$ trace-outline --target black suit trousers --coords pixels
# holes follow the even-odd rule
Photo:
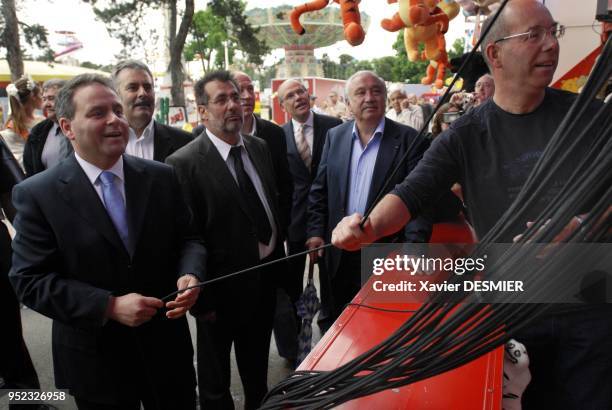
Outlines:
[[[11,258],[11,240],[7,228],[0,219],[0,323],[2,323],[3,335],[0,341],[0,375],[4,380],[4,389],[40,389],[39,381],[23,337],[19,303],[13,289],[8,280],[8,274]]]
[[[245,409],[257,409],[268,391],[267,380],[269,348],[276,300],[275,285],[277,271],[275,264],[261,269],[261,284],[258,301],[254,305],[246,306],[237,299],[232,306],[217,309],[213,317],[197,317],[197,337],[198,383],[200,406],[202,410],[218,410],[235,409],[230,391],[231,377],[230,355],[233,343],[238,368],[245,394]],[[264,263],[282,256],[282,251],[277,250],[259,262]]]

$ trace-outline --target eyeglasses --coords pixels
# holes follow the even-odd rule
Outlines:
[[[565,25],[554,25],[553,27],[549,28],[540,27],[540,26],[534,28],[527,32],[516,34],[510,35],[494,41],[494,44],[513,38],[524,37],[523,41],[528,42],[535,44],[541,44],[549,33],[555,40],[563,36],[565,32]]]
[[[299,88],[294,91],[286,94],[284,98],[283,97],[283,101],[291,101],[306,94],[307,90],[303,88]]]

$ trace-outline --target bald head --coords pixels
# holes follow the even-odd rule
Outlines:
[[[507,4],[499,18],[500,25],[495,24],[492,31],[486,36],[484,54],[494,79],[495,90],[493,98],[496,104],[506,111],[514,113],[525,113],[533,111],[543,100],[546,88],[552,81],[559,60],[558,24],[544,5],[537,0],[512,0]]]
[[[488,54],[487,49],[494,45],[495,41],[513,34],[517,24],[523,21],[523,16],[532,12],[544,12],[550,15],[550,13],[544,4],[536,0],[510,0],[497,19],[494,24],[490,29],[487,35],[481,45],[482,54],[490,70],[492,70],[491,58]],[[481,33],[484,33],[492,23],[494,14],[491,14],[484,22],[481,29]]]
[[[282,109],[297,121],[304,124],[310,115],[310,100],[308,90],[300,80],[296,79],[289,79],[282,83],[277,92]]]
[[[252,116],[254,110],[255,102],[255,93],[253,84],[251,79],[249,75],[243,72],[239,71],[233,71],[232,75],[235,79],[239,87],[240,96],[241,104],[243,111],[245,117]],[[250,126],[250,121],[246,124]]]
[[[477,103],[478,105],[482,103],[489,98],[492,97],[495,91],[495,85],[493,77],[489,74],[485,74],[478,79],[475,85],[475,95],[477,99]]]

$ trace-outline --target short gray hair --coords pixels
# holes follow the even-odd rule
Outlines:
[[[379,83],[383,86],[384,93],[385,99],[387,96],[387,89],[385,81],[373,71],[369,70],[360,70],[351,75],[348,79],[345,84],[345,93],[348,98],[349,94],[349,89],[351,84],[357,77],[368,74],[376,78]]]
[[[117,63],[114,67],[112,71],[111,78],[114,85],[116,88],[118,85],[117,79],[121,71],[125,69],[141,70],[146,72],[150,77],[153,81],[153,76],[150,70],[147,65],[137,60],[129,59],[127,60],[123,60]]]
[[[492,71],[492,67],[487,55],[486,50],[489,44],[494,44],[498,40],[508,35],[508,28],[505,19],[505,13],[506,9],[505,7],[493,25],[492,25],[495,14],[491,14],[483,23],[481,29],[481,33],[485,33],[490,26],[490,30],[484,39],[481,44],[481,53],[490,71]]]
[[[66,83],[66,80],[54,78],[55,79],[50,79],[44,82],[42,87],[43,93],[48,89],[53,88],[61,89]]]
[[[111,80],[107,77],[102,76],[98,74],[92,74],[89,73],[76,76],[67,82],[60,90],[56,98],[55,106],[56,116],[58,119],[62,118],[73,119],[76,110],[74,104],[74,95],[79,88],[94,84],[99,84],[106,87],[115,92]]]

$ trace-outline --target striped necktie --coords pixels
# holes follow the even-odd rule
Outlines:
[[[298,152],[301,158],[308,169],[310,169],[311,165],[312,159],[310,148],[304,134],[305,128],[309,125],[305,124],[299,124],[294,133],[295,137],[296,145]]]

